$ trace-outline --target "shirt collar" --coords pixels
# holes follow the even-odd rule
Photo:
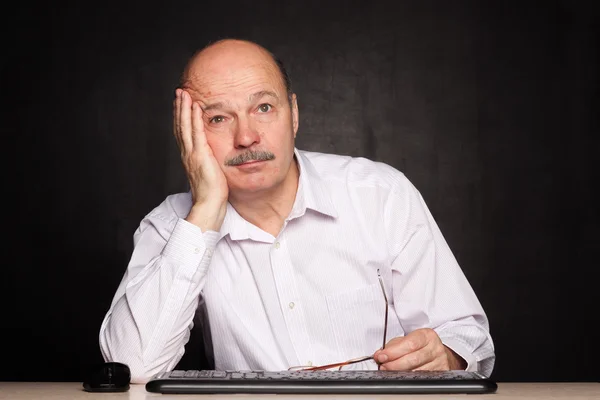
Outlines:
[[[288,220],[301,217],[309,209],[336,219],[338,215],[333,204],[330,191],[327,185],[320,176],[313,165],[303,152],[295,148],[294,153],[299,169],[299,182],[294,204],[290,213]],[[267,234],[245,220],[241,217],[228,201],[226,215],[220,230],[220,239],[229,234],[232,240],[238,240],[251,239],[259,241],[271,242],[272,238]]]
[[[302,151],[294,150],[295,157],[298,162],[299,171],[300,175],[298,189],[295,202],[289,219],[298,217],[305,214],[306,208],[337,219],[337,214],[331,196],[330,189],[321,177],[315,167]]]

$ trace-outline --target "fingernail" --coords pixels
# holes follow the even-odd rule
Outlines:
[[[387,361],[388,360],[388,356],[385,354],[380,354],[377,358],[380,363],[383,363]]]

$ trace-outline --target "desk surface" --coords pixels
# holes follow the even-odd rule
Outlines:
[[[284,400],[304,398],[309,399],[343,399],[362,400],[387,399],[396,398],[404,400],[449,399],[473,400],[477,399],[498,400],[530,399],[587,400],[600,399],[600,383],[499,383],[497,392],[493,394],[477,395],[372,395],[261,395],[164,395],[146,392],[144,385],[132,385],[128,392],[120,393],[90,393],[83,391],[81,383],[41,382],[0,382],[0,400],[28,400],[32,399],[57,400],[105,400],[122,399],[139,400],[152,399],[173,400],[197,400],[198,398],[225,399],[239,398],[245,400],[263,399]]]

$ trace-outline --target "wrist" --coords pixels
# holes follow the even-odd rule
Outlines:
[[[224,219],[226,212],[226,202],[205,202],[203,203],[197,203],[193,205],[185,220],[201,228],[202,232],[205,232],[209,230],[214,231],[219,231]]]
[[[467,367],[467,362],[459,355],[451,349],[448,347],[444,345],[445,350],[448,360],[449,369],[452,370],[465,370]]]

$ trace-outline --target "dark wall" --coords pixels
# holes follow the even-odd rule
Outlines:
[[[171,103],[181,67],[194,50],[212,40],[231,36],[256,40],[280,56],[288,66],[300,104],[299,148],[367,157],[389,163],[404,172],[423,195],[488,314],[498,357],[493,377],[501,381],[598,380],[597,330],[599,295],[594,274],[598,267],[598,199],[594,191],[597,182],[598,120],[598,19],[592,1],[507,2],[503,1],[334,1],[231,1],[145,2],[30,4],[4,9],[0,89],[4,163],[4,242],[2,335],[4,346],[0,380],[81,380],[83,369],[102,360],[97,343],[100,324],[125,269],[132,249],[132,236],[141,218],[169,194],[187,189],[171,130]],[[196,334],[180,366],[188,368],[202,367],[205,363]]]

